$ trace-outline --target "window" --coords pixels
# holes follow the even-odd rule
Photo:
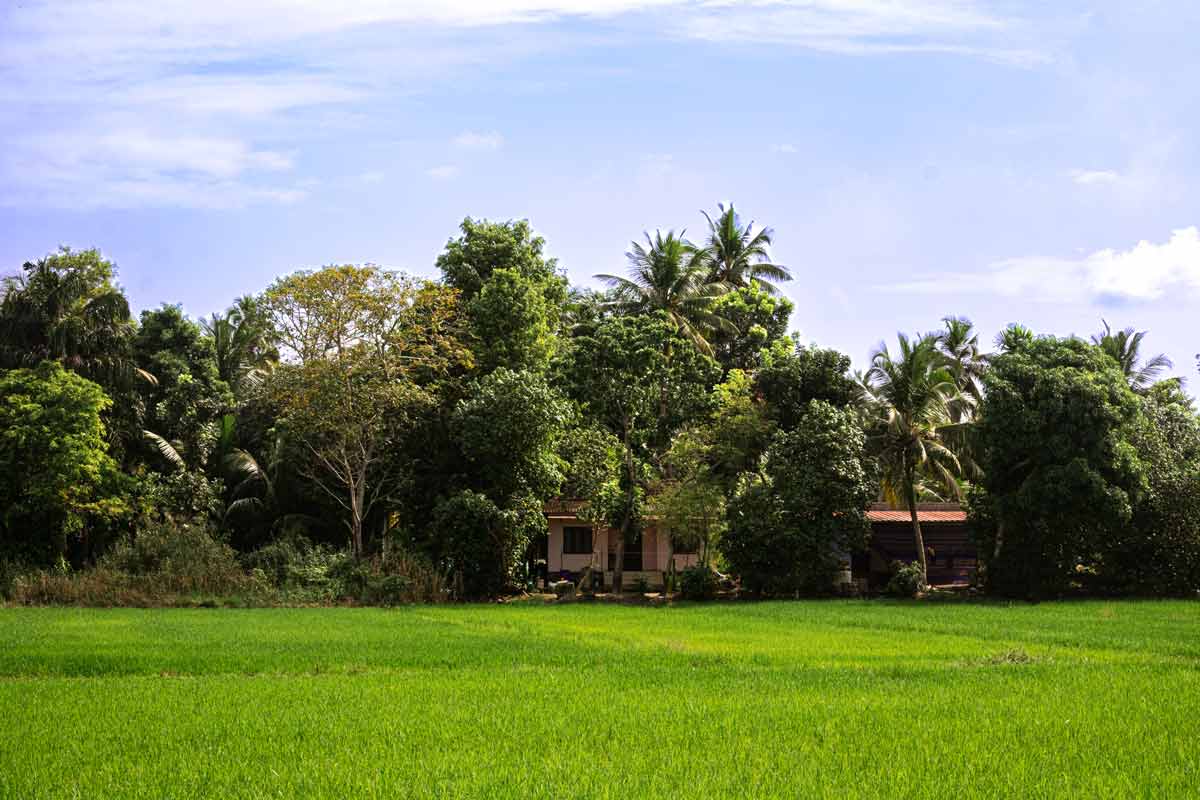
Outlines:
[[[593,552],[592,531],[590,527],[576,526],[564,526],[563,531],[563,554],[578,554],[589,555]]]
[[[673,538],[672,542],[675,555],[694,555],[698,553],[697,543],[695,539],[687,540],[682,540]]]

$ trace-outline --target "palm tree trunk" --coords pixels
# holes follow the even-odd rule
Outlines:
[[[919,520],[914,482],[915,476],[911,468],[906,471],[906,483],[907,497],[914,537],[914,541],[920,567],[922,588],[928,585],[928,575],[926,553],[922,532]]]

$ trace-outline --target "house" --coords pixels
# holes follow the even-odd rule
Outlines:
[[[537,558],[545,561],[545,572],[551,580],[562,575],[577,579],[589,566],[593,567],[595,576],[603,575],[601,588],[610,589],[613,585],[613,575],[616,559],[616,539],[611,529],[581,520],[578,515],[583,505],[583,501],[557,500],[546,503],[545,510],[549,526],[549,534],[538,546],[545,549],[537,554]],[[625,543],[623,584],[630,588],[643,580],[650,588],[661,588],[664,584],[664,575],[669,571],[670,543],[665,535],[660,535],[657,527],[651,521],[636,540]],[[677,572],[699,562],[698,553],[677,547],[674,558]]]
[[[584,502],[573,500],[555,500],[544,505],[550,533],[538,543],[535,558],[546,565],[541,577],[578,579],[589,566],[593,566],[596,588],[611,589],[616,557],[616,538],[607,527],[592,525],[578,516]],[[964,585],[970,583],[976,568],[976,550],[968,535],[965,512],[958,504],[936,503],[919,503],[917,509],[927,553],[928,580],[934,586]],[[917,557],[909,511],[875,503],[867,512],[872,531],[867,550],[851,554],[849,578],[863,590],[878,590],[886,584],[891,575],[893,562],[913,562]],[[669,563],[669,542],[651,521],[637,540],[626,543],[624,561],[624,585],[630,588],[643,580],[650,588],[662,588]],[[674,559],[677,572],[698,563],[698,554],[676,548]]]
[[[977,565],[977,549],[968,534],[966,514],[960,505],[953,503],[917,503],[917,511],[926,550],[929,584],[936,586],[967,585],[973,579]],[[894,508],[886,504],[874,504],[867,513],[872,532],[867,550],[853,555],[851,561],[853,580],[861,586],[873,589],[882,588],[890,578],[892,562],[910,563],[918,559],[909,510]]]

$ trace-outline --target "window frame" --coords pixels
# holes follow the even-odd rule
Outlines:
[[[594,531],[590,526],[572,525],[564,525],[562,529],[562,540],[561,555],[590,555],[594,552],[595,544],[595,536]],[[568,544],[571,534],[578,536],[581,531],[586,533],[588,545],[586,550],[568,549]],[[574,544],[578,542],[571,542]]]

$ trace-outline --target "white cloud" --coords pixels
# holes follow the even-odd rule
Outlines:
[[[798,152],[798,148],[794,145],[786,143],[781,144],[775,144],[771,146],[771,152],[778,154],[794,154]]]
[[[1114,184],[1121,180],[1121,176],[1118,172],[1111,170],[1088,170],[1076,169],[1069,174],[1075,183],[1086,186],[1095,185],[1103,185]]]
[[[1174,292],[1200,293],[1200,228],[1193,226],[1173,231],[1167,242],[1157,243],[1144,240],[1126,250],[1103,249],[1077,259],[1036,256],[1008,259],[995,263],[985,272],[935,275],[893,286],[876,287],[883,290],[932,294],[982,293],[1007,297],[1017,297],[1054,302],[1082,302],[1102,300],[1154,301]]]
[[[844,55],[903,53],[942,53],[977,57],[1029,66],[1047,60],[1047,56],[1037,50],[1012,46],[1016,26],[1013,20],[985,11],[980,4],[966,0],[907,0],[901,3],[884,0],[777,0],[764,2],[717,2],[700,5],[695,12],[684,17],[683,30],[688,37],[717,42],[789,45]]]
[[[382,182],[386,177],[384,172],[376,170],[372,170],[361,173],[357,177],[358,181],[365,184],[377,184]]]
[[[203,3],[190,0],[28,0],[6,5],[0,17],[0,184],[8,195],[36,202],[50,195],[90,192],[97,177],[126,188],[99,196],[136,199],[143,204],[210,203],[238,192],[212,189],[212,181],[224,181],[264,200],[294,201],[294,183],[278,184],[278,175],[303,158],[304,146],[333,130],[368,124],[378,110],[388,111],[387,99],[408,91],[422,91],[469,65],[482,69],[500,61],[586,40],[563,27],[550,38],[518,28],[569,20],[618,19],[622,35],[660,39],[664,36],[713,42],[775,44],[848,54],[930,51],[1022,60],[1007,42],[1024,38],[1011,20],[983,9],[982,0],[419,0],[265,0]],[[504,145],[496,131],[465,131],[453,141],[459,149],[494,150]],[[67,143],[67,153],[46,155],[46,148],[26,141],[30,131],[52,131]],[[259,186],[261,173],[277,173],[271,184]]]
[[[425,172],[428,176],[436,180],[448,180],[457,177],[461,171],[459,167],[455,165],[440,165],[430,168]]]
[[[462,149],[492,151],[497,150],[503,145],[504,140],[501,134],[495,131],[482,132],[466,131],[454,138],[453,144],[457,147]]]

